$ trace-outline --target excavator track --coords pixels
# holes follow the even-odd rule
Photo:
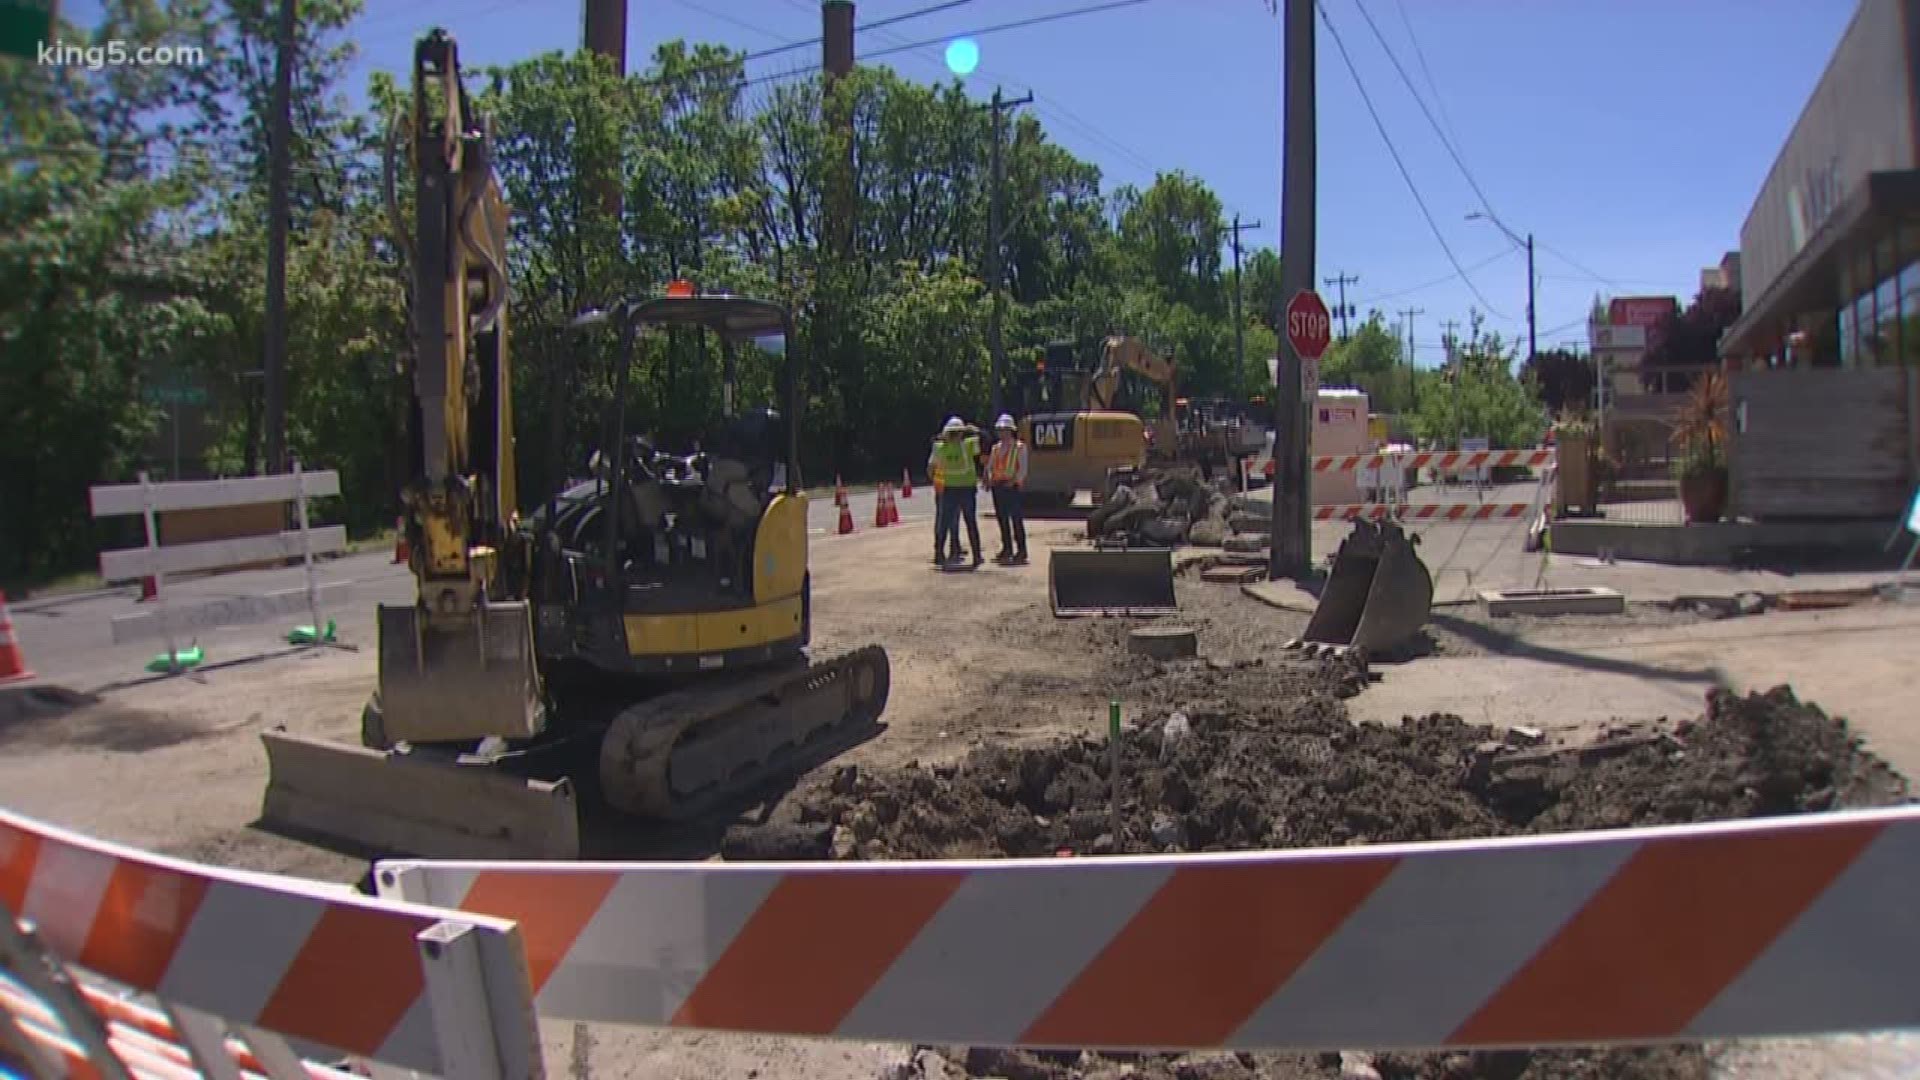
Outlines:
[[[612,717],[601,744],[598,766],[603,799],[616,810],[651,818],[678,821],[696,817],[779,776],[798,775],[877,733],[890,687],[890,665],[883,647],[870,645],[828,659],[746,674],[736,681],[679,690],[625,708]]]

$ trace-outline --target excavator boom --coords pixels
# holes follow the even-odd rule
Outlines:
[[[571,785],[527,781],[486,768],[433,769],[409,760],[383,770],[396,745],[455,744],[535,737],[547,726],[526,587],[529,546],[518,527],[507,327],[507,206],[490,164],[490,125],[474,112],[462,84],[456,44],[448,34],[435,29],[415,44],[409,144],[414,182],[414,214],[410,234],[399,237],[412,262],[410,478],[400,493],[416,588],[413,603],[378,607],[377,692],[361,718],[362,749],[275,732],[263,734],[270,773],[262,819],[292,831],[346,837],[372,848],[497,856],[516,849],[561,858],[579,842]]]
[[[787,308],[767,300],[701,292],[688,280],[575,319],[576,330],[613,321],[621,334],[610,409],[582,482],[557,476],[522,521],[515,486],[512,374],[508,349],[507,206],[491,165],[491,127],[466,97],[453,38],[435,29],[415,47],[409,145],[415,193],[412,224],[398,230],[412,267],[411,452],[402,498],[416,597],[378,610],[377,690],[362,715],[359,747],[268,732],[264,823],[379,851],[436,857],[573,859],[583,854],[583,810],[598,806],[653,820],[699,816],[778,777],[802,772],[877,731],[891,683],[886,652],[870,644],[823,660],[809,655],[812,627],[806,496],[799,472],[800,384],[785,347],[793,333]],[[723,346],[719,418],[687,414],[629,424],[629,379],[682,335],[656,332],[682,329]],[[559,462],[570,372],[550,372],[553,459]],[[771,400],[746,408],[737,391],[747,385]]]

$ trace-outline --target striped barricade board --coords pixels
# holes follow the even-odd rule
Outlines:
[[[637,864],[388,861],[376,868],[382,894],[516,921],[524,933],[539,1015],[551,1019],[969,1045],[1107,1049],[1445,1049],[1641,1043],[1920,1026],[1920,807],[1548,837],[1237,854],[915,863]]]
[[[103,842],[0,810],[0,909],[25,922],[50,952],[67,965],[190,1011],[392,1067],[441,1075],[526,1077],[540,1074],[539,1051],[521,932],[508,920],[368,897],[318,882],[197,865]]]

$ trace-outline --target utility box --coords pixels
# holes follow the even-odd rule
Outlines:
[[[1365,454],[1372,449],[1369,419],[1369,397],[1363,389],[1321,388],[1315,394],[1310,457]],[[1314,505],[1351,504],[1361,502],[1360,476],[1357,469],[1338,471],[1314,471],[1311,476],[1311,498]]]

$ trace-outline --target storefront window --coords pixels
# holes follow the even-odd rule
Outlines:
[[[1920,259],[1908,264],[1900,271],[1897,280],[1901,300],[1900,317],[1900,361],[1905,364],[1920,364]]]
[[[1897,362],[1900,348],[1900,308],[1897,278],[1891,273],[1876,286],[1874,294],[1875,311],[1870,344],[1867,351],[1874,366],[1888,365]]]

